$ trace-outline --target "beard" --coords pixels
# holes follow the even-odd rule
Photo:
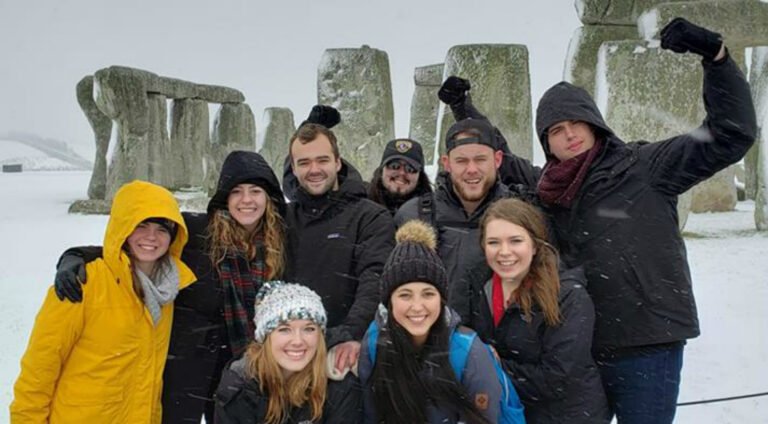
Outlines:
[[[476,202],[482,200],[488,193],[495,183],[496,177],[492,178],[485,178],[479,191],[474,190],[470,191],[465,189],[464,183],[453,178],[451,178],[453,187],[456,193],[461,200],[468,202]]]

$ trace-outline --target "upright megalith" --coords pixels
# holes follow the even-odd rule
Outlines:
[[[440,101],[436,95],[442,83],[444,66],[442,63],[416,68],[414,74],[415,87],[410,110],[410,117],[409,138],[421,142],[425,156],[425,163],[430,164],[434,162],[434,150],[437,128],[437,122],[440,106]]]
[[[94,133],[95,139],[96,150],[93,169],[88,189],[88,195],[89,199],[102,199],[106,196],[107,162],[106,154],[108,150],[112,129],[112,120],[100,111],[94,99],[94,80],[93,76],[89,75],[82,78],[76,87],[76,94],[78,102],[86,117]]]
[[[289,152],[289,141],[296,129],[292,111],[288,108],[275,107],[265,108],[262,117],[262,130],[259,134],[257,145],[258,151],[270,165],[274,171],[276,175],[281,176],[284,170],[284,162]]]
[[[370,178],[374,169],[378,166],[385,144],[394,137],[394,113],[389,65],[387,53],[364,45],[360,48],[336,49],[325,50],[318,68],[318,103],[331,105],[338,109],[341,115],[341,123],[334,127],[341,155],[357,167],[364,179]]]
[[[171,113],[171,145],[177,160],[168,164],[172,169],[173,181],[172,185],[173,189],[203,187],[205,174],[204,169],[204,157],[209,145],[209,115],[207,102],[196,99],[177,99],[173,101]]]
[[[610,41],[639,39],[637,26],[607,25],[586,25],[577,29],[574,33],[569,44],[565,65],[564,80],[583,88],[594,97],[594,91],[598,51],[603,42]]]
[[[205,185],[207,193],[212,196],[215,192],[221,167],[226,156],[231,152],[237,150],[256,151],[256,131],[255,120],[252,110],[246,103],[226,103],[221,105],[217,112],[211,137],[211,144],[205,156]]]
[[[752,71],[750,76],[753,98],[755,103],[758,126],[758,137],[755,145],[750,152],[752,156],[753,187],[755,199],[755,222],[757,230],[768,231],[768,47],[753,48],[752,63]],[[749,181],[749,174],[746,180]]]
[[[147,180],[162,186],[169,187],[173,184],[172,165],[176,159],[171,144],[168,131],[167,106],[167,97],[161,94],[148,93],[149,123],[147,138],[148,145],[147,156],[148,165],[147,176]]]
[[[649,48],[645,42],[625,41],[605,42],[599,50],[596,95],[595,99],[609,126],[623,139],[629,141],[640,140],[659,141],[675,135],[687,132],[700,125],[704,116],[701,94],[702,71],[699,61],[695,56],[670,53],[657,48]],[[678,212],[681,229],[685,224],[690,208],[692,192],[679,197]]]
[[[768,130],[763,122],[760,118],[768,114],[768,47],[765,46],[761,47],[756,47],[752,49],[751,65],[749,76],[749,80],[752,92],[752,96],[755,103],[760,133],[765,134]],[[744,160],[745,164],[745,193],[747,198],[752,199],[756,199],[758,187],[758,165],[760,154],[760,150],[766,148],[763,140],[765,136],[758,138],[753,146],[747,154]]]
[[[509,44],[476,44],[454,46],[447,53],[444,70],[444,79],[453,74],[470,80],[472,85],[471,95],[474,103],[499,129],[506,138],[513,153],[528,160],[532,159],[532,111],[528,51],[526,46]],[[455,122],[452,115],[447,108],[443,108],[439,141],[441,154],[445,151],[444,136],[451,125]]]

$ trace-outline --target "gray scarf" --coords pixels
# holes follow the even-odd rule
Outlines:
[[[177,295],[179,290],[179,272],[177,266],[173,261],[169,261],[167,266],[159,274],[154,282],[140,270],[136,269],[136,274],[140,280],[144,294],[144,302],[152,317],[156,326],[161,317],[161,312],[162,306],[173,301]]]

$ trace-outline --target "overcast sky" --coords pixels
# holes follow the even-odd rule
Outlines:
[[[530,57],[531,79],[534,106],[545,89],[561,80],[567,47],[574,30],[580,26],[572,0],[492,0],[473,3],[450,0],[392,0],[381,2],[328,0],[320,1],[238,1],[142,0],[22,1],[0,0],[0,132],[25,131],[66,141],[92,159],[93,134],[75,99],[75,85],[84,76],[111,65],[131,66],[194,82],[229,86],[243,91],[259,125],[264,107],[289,107],[300,122],[317,101],[316,86],[317,66],[325,48],[359,47],[364,44],[386,51],[389,56],[398,136],[407,136],[410,103],[413,92],[413,68],[442,62],[450,46],[472,43],[506,43],[527,45]]]

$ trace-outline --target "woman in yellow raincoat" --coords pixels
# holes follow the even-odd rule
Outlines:
[[[189,237],[175,198],[166,189],[150,183],[135,181],[124,185],[115,196],[105,235],[103,258],[87,264],[88,284],[83,285],[83,303],[60,302],[51,287],[34,324],[27,350],[21,361],[21,373],[14,387],[14,399],[10,408],[12,423],[161,423],[162,375],[167,356],[173,311],[173,300],[180,289],[192,283],[196,277],[180,259],[181,250]]]

